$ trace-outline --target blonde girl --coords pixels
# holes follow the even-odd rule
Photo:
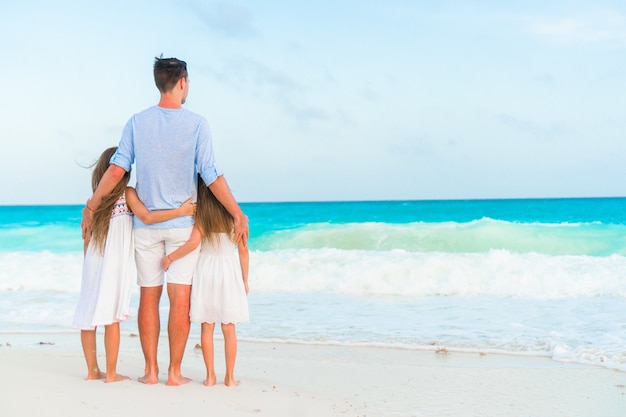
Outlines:
[[[235,245],[234,240],[234,227],[233,218],[199,176],[198,181],[198,196],[195,219],[195,225],[189,241],[163,259],[162,265],[166,272],[171,263],[191,252],[201,244],[199,259],[192,281],[190,308],[190,321],[201,323],[201,346],[206,368],[206,377],[204,384],[210,387],[216,383],[216,375],[214,365],[214,350],[213,335],[216,322],[220,324],[224,339],[226,370],[224,381],[225,386],[235,386],[240,383],[234,377],[234,369],[237,352],[237,342],[235,324],[248,322],[249,318],[247,295],[249,290],[248,283],[249,251],[245,242]]]
[[[190,198],[179,208],[171,210],[150,212],[139,201],[133,188],[127,187],[131,172],[127,172],[113,191],[106,196],[98,207],[91,207],[89,200],[82,213],[93,218],[91,233],[84,241],[84,257],[80,295],[73,322],[74,326],[81,329],[81,343],[88,370],[87,379],[103,379],[107,382],[123,381],[129,377],[117,373],[116,369],[120,340],[120,332],[119,323],[128,317],[132,282],[134,274],[134,248],[132,219],[133,213],[131,208],[135,209],[138,216],[146,217],[146,222],[158,222],[185,215],[192,215],[195,208]],[[109,161],[118,147],[112,147],[105,150],[96,163],[92,175],[92,189],[95,190],[109,166]],[[104,342],[106,357],[106,373],[101,372],[97,361],[96,342],[96,326],[104,326],[105,330]]]

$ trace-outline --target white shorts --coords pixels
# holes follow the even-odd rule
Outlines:
[[[194,271],[198,260],[199,248],[172,263],[166,273],[162,268],[161,262],[164,257],[175,250],[189,240],[193,226],[182,228],[167,228],[163,229],[151,228],[134,228],[135,244],[135,256],[137,268],[137,284],[142,287],[154,287],[163,285],[167,275],[167,283],[191,285]]]

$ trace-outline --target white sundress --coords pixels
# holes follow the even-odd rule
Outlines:
[[[248,302],[243,281],[241,268],[236,251],[236,245],[232,242],[227,233],[217,233],[219,245],[214,246],[210,243],[203,240],[197,265],[192,282],[190,308],[190,318],[191,322],[208,323],[244,323],[249,321],[249,315]]]
[[[104,254],[96,248],[94,242],[90,241],[84,259],[80,295],[73,322],[74,326],[84,330],[93,330],[96,326],[107,325],[125,320],[129,315],[129,310],[132,279],[134,272],[134,247],[132,214],[128,208],[123,194],[116,202],[112,211]]]

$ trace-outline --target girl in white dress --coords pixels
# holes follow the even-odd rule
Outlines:
[[[249,314],[247,298],[248,290],[248,273],[249,255],[246,241],[237,245],[233,242],[234,219],[199,177],[198,182],[198,195],[195,225],[189,241],[163,259],[162,265],[166,272],[171,263],[189,253],[201,244],[199,259],[192,281],[190,309],[190,321],[201,323],[201,345],[207,373],[204,385],[211,386],[217,382],[214,365],[214,349],[213,338],[215,323],[220,323],[224,339],[226,370],[224,381],[225,386],[236,386],[240,382],[234,379],[234,369],[237,351],[237,342],[235,324],[249,322]],[[237,246],[238,256],[234,253]]]
[[[134,275],[134,251],[132,209],[145,222],[153,223],[184,215],[192,215],[195,208],[189,198],[179,209],[150,212],[140,202],[133,188],[127,187],[131,172],[127,172],[115,189],[105,197],[98,208],[90,207],[88,200],[84,211],[93,217],[91,235],[84,240],[84,259],[80,295],[73,322],[74,326],[81,329],[81,342],[88,369],[87,379],[105,379],[105,382],[115,382],[129,378],[116,373],[116,369],[120,338],[119,323],[128,317],[132,279]],[[109,166],[109,161],[118,147],[111,147],[104,151],[95,165],[92,175],[92,189],[96,189],[102,177]],[[96,328],[101,325],[105,326],[106,373],[101,372],[97,362],[96,345]]]

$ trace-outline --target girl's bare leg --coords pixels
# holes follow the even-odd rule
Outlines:
[[[235,386],[239,385],[239,381],[234,379],[234,370],[237,352],[237,342],[235,324],[231,323],[225,324],[223,322],[221,326],[224,337],[224,343],[226,366],[226,372],[224,380],[224,384],[227,386]]]
[[[92,330],[81,330],[81,342],[85,359],[88,369],[87,380],[102,379],[106,376],[100,370],[97,362],[96,343],[96,329]]]
[[[116,368],[118,357],[120,341],[120,334],[119,323],[115,323],[105,326],[105,341],[106,363],[106,372],[105,383],[116,382],[129,379],[127,376],[117,374]]]
[[[201,344],[202,352],[205,363],[207,374],[203,385],[210,386],[216,385],[216,377],[214,365],[214,345],[213,338],[215,323],[207,323],[205,322],[201,324]]]

